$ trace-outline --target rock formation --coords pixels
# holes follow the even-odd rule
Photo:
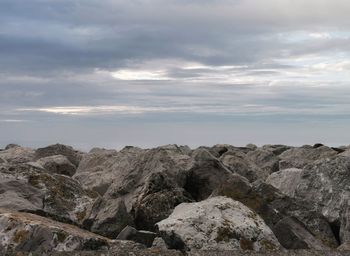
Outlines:
[[[192,149],[186,146],[168,145],[150,149],[143,149],[129,146],[119,151],[95,148],[86,153],[65,145],[57,144],[37,149],[33,149],[11,144],[0,150],[0,254],[9,255],[19,252],[24,253],[52,254],[67,252],[83,255],[83,251],[102,251],[107,255],[112,252],[122,256],[127,250],[137,255],[213,255],[222,251],[229,251],[234,255],[235,251],[259,255],[253,252],[269,255],[322,255],[327,252],[332,255],[344,255],[350,248],[350,161],[349,147],[331,148],[318,143],[312,146],[293,147],[282,145],[267,145],[260,147],[252,144],[242,147],[223,144]]]

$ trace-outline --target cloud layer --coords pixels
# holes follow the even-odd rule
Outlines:
[[[242,130],[259,133],[259,126],[269,129],[285,129],[278,142],[298,143],[307,140],[309,135],[296,134],[285,140],[297,122],[297,129],[304,130],[311,123],[318,123],[321,135],[312,139],[323,139],[332,143],[345,142],[345,136],[334,137],[332,125],[339,124],[338,128],[344,131],[350,127],[349,117],[350,75],[350,2],[345,0],[294,0],[234,0],[191,0],[140,0],[134,1],[98,0],[2,0],[0,4],[0,124],[3,132],[0,136],[0,143],[4,144],[12,140],[35,145],[50,142],[37,127],[47,127],[54,124],[58,131],[50,136],[86,148],[97,142],[79,130],[88,130],[86,123],[101,130],[106,129],[105,137],[113,137],[112,126],[124,127],[111,145],[120,147],[122,143],[147,146],[152,144],[184,142],[193,145],[233,141],[262,143],[274,138],[273,132],[269,135],[253,136],[254,142]],[[200,138],[193,133],[185,142],[182,138],[188,129],[204,132]],[[237,135],[227,139],[229,127],[241,127]],[[121,139],[124,135],[127,139],[131,130],[140,135],[138,140]],[[147,126],[156,124],[154,136],[145,131]],[[32,133],[32,139],[28,141],[23,133]],[[58,132],[68,127],[72,131]],[[168,132],[175,129],[179,132]]]

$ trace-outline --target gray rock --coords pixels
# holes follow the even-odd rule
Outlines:
[[[343,205],[349,201],[350,197],[350,177],[349,173],[350,169],[350,158],[341,156],[322,159],[304,168],[301,179],[296,191],[296,197],[302,198],[314,203],[322,213],[331,223],[335,222],[339,222],[340,215]]]
[[[317,160],[329,158],[336,156],[339,153],[329,147],[323,146],[315,148],[311,146],[304,146],[299,148],[292,148],[284,152],[279,156],[281,160],[279,165],[280,170],[284,169],[293,168],[302,168],[309,164],[311,164]]]
[[[350,200],[347,201],[345,201],[342,207],[340,214],[340,223],[339,238],[341,243],[349,243],[350,246]]]
[[[290,217],[286,217],[278,222],[274,227],[273,232],[278,237],[279,241],[285,248],[292,249],[305,249],[326,250],[331,248],[325,246],[320,240],[316,239],[314,235],[308,231],[304,225],[296,219]]]
[[[153,242],[152,245],[152,247],[157,248],[164,250],[167,250],[168,248],[164,240],[160,237],[156,237]]]
[[[74,175],[76,171],[76,167],[72,164],[66,156],[59,155],[55,155],[53,156],[43,157],[36,161],[36,163],[48,172],[53,173],[65,175],[69,176],[73,176]]]
[[[245,177],[251,182],[252,182],[258,179],[264,179],[265,177],[263,170],[261,169],[247,157],[247,155],[240,151],[235,150],[237,151],[229,151],[222,155],[220,159],[220,160],[226,167],[232,171],[232,172],[237,173]]]
[[[4,160],[2,161],[11,164],[15,164],[26,163],[34,160],[34,153],[35,151],[33,149],[16,146],[13,147],[10,147],[5,150],[1,151],[0,152],[0,158]]]
[[[239,202],[226,197],[213,197],[197,203],[184,203],[177,206],[172,214],[167,219],[163,220],[157,224],[159,232],[169,248],[175,248],[184,250],[197,249],[208,250],[212,249],[219,250],[243,250],[266,251],[280,249],[280,244],[270,229],[258,215]]]
[[[269,151],[273,153],[277,156],[281,154],[287,150],[291,149],[292,147],[284,145],[265,145],[261,148],[264,150],[265,150]]]
[[[31,252],[39,255],[50,252],[55,251],[93,250],[104,250],[109,248],[113,242],[108,239],[70,225],[61,223],[35,215],[27,213],[14,212],[7,209],[0,209],[0,246],[6,251],[14,251]]]
[[[247,158],[251,161],[263,171],[257,176],[262,180],[265,180],[270,174],[279,170],[279,159],[275,154],[273,151],[271,151],[263,149],[258,149],[247,153]]]
[[[113,152],[104,150],[97,152],[96,151],[85,155],[74,177],[82,183],[86,188],[90,188],[101,193],[106,201],[118,198],[124,200],[128,212],[134,215],[137,229],[148,230],[153,231],[155,223],[169,215],[174,207],[178,204],[185,201],[191,201],[190,195],[183,189],[186,182],[187,172],[193,162],[189,155],[185,154],[183,148],[170,145],[148,150],[131,147],[127,147],[119,152]]]
[[[137,230],[134,228],[130,226],[126,226],[118,235],[116,239],[119,240],[130,240],[138,243],[143,244],[147,247],[151,247],[156,236],[156,233],[148,231],[141,230]]]
[[[60,144],[54,144],[56,145],[51,145],[46,147],[37,149],[35,152],[35,160],[42,158],[51,156],[60,155],[66,156],[73,165],[77,167],[82,157],[82,153],[73,149],[72,147]]]
[[[295,197],[295,192],[300,182],[302,174],[302,169],[292,168],[288,169],[286,169],[273,173],[266,179],[266,183],[271,185],[278,189],[283,193],[291,197]]]
[[[115,239],[120,232],[128,225],[133,225],[133,219],[131,215],[127,211],[123,199],[114,199],[112,200],[100,200],[95,203],[93,207],[89,217],[84,220],[84,226],[88,228],[93,232],[107,237]]]
[[[87,213],[98,197],[96,193],[83,189],[78,182],[67,176],[47,173],[28,164],[17,164],[13,165],[3,166],[0,170],[0,205],[12,209],[30,212],[34,212],[38,214],[50,217],[64,222],[71,223],[81,224],[86,217]]]
[[[293,232],[300,231],[300,238],[306,232],[311,232],[314,236],[317,239],[327,247],[334,248],[338,246],[337,241],[332,231],[331,227],[323,215],[322,215],[315,209],[313,204],[307,201],[291,198],[286,195],[281,193],[275,188],[270,185],[260,182],[252,185],[245,179],[237,175],[235,178],[229,179],[214,191],[212,196],[218,196],[220,195],[229,197],[242,203],[247,206],[261,216],[269,227],[273,230],[277,224],[279,222],[286,217],[292,217],[304,224],[305,228],[303,229],[292,230],[288,231],[288,226],[285,227],[287,232]],[[283,240],[285,237],[280,237],[277,235],[282,244],[286,245]],[[298,248],[303,250],[304,247]],[[313,248],[311,243],[310,248]]]
[[[194,160],[192,167],[188,170],[187,175],[186,183],[184,187],[191,195],[196,201],[199,201],[208,198],[215,189],[229,177],[233,175],[233,172],[226,167],[216,158],[205,149],[198,149],[193,152],[192,156]]]
[[[5,150],[7,150],[12,148],[21,147],[17,144],[8,144],[5,148]]]

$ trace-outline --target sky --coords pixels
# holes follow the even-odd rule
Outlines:
[[[168,144],[188,145],[192,147],[224,143],[242,146],[248,143],[301,145],[319,142],[334,146],[350,144],[350,0],[117,0],[0,0],[0,148],[9,143],[17,143],[24,146],[39,147],[60,142],[85,150],[95,147],[121,148],[127,145],[146,147]]]

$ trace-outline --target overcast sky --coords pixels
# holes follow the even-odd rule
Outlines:
[[[126,145],[149,147],[168,143],[186,144],[193,146],[226,143],[234,145],[280,143],[297,145],[320,142],[332,145],[349,145],[350,139],[350,0],[118,0],[0,0],[0,148],[11,142],[37,147],[58,142],[66,143],[85,150],[95,146],[111,148],[121,148]]]

